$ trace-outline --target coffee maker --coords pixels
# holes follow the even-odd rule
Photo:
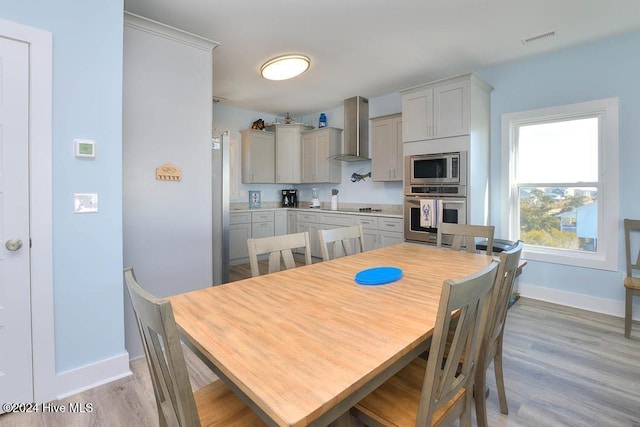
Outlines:
[[[290,207],[294,208],[298,207],[298,198],[296,189],[281,189],[282,198],[281,207]]]

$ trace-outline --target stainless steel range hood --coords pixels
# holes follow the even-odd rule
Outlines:
[[[333,156],[334,159],[347,162],[370,160],[369,156],[368,135],[369,106],[368,99],[359,96],[355,96],[344,100],[344,130],[343,135],[344,141],[342,154]]]

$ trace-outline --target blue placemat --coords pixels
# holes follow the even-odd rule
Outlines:
[[[396,267],[383,266],[385,267],[376,267],[360,271],[355,276],[355,282],[362,285],[378,285],[387,284],[396,281],[402,277],[402,270]]]

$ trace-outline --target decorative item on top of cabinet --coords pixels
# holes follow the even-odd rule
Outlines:
[[[301,132],[308,130],[313,129],[313,126],[301,124],[271,124],[266,127],[267,130],[275,130],[275,145],[276,159],[275,163],[276,167],[275,180],[276,183],[287,183],[292,184],[297,183],[301,183],[301,165],[302,161],[301,154]]]
[[[323,128],[302,133],[302,183],[341,183],[341,165],[339,161],[331,159],[330,157],[339,154],[341,150],[341,141],[342,129],[330,127]]]
[[[371,171],[372,181],[403,181],[403,173],[402,113],[379,117],[371,119],[371,156],[372,160]]]
[[[275,183],[275,133],[273,132],[249,129],[239,131],[242,138],[242,183]]]
[[[408,142],[463,135],[469,134],[473,115],[477,112],[481,117],[487,113],[489,107],[488,96],[492,88],[472,73],[412,88],[402,91],[403,141]],[[487,101],[476,102],[478,98],[486,97]]]

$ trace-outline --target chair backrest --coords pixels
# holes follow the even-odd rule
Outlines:
[[[458,224],[446,223],[442,222],[438,226],[436,242],[438,247],[441,247],[443,242],[443,235],[453,235],[451,247],[452,250],[460,251],[464,247],[467,253],[477,253],[475,238],[483,238],[487,239],[487,246],[486,255],[492,255],[493,247],[494,233],[495,227],[491,225],[478,225]]]
[[[124,277],[139,329],[151,377],[160,419],[160,425],[169,426],[200,426],[198,413],[190,382],[178,331],[170,302],[165,299],[159,299],[143,289],[137,282],[132,268],[126,268],[124,272]]]
[[[474,381],[474,374],[484,329],[489,319],[489,305],[499,263],[493,260],[490,265],[481,271],[458,281],[444,280],[427,365],[420,401],[416,425],[431,425],[434,413],[441,407],[446,405],[465,387],[468,399],[472,399],[472,389]],[[448,352],[446,351],[451,319],[453,310],[460,310],[458,319]],[[457,412],[457,417],[462,412],[462,405]],[[459,367],[463,353],[465,357]],[[464,399],[459,403],[464,406]]]
[[[249,238],[247,241],[249,258],[252,277],[256,277],[260,275],[258,260],[258,256],[264,254],[269,254],[268,274],[280,271],[281,263],[281,258],[284,262],[286,270],[297,266],[293,257],[292,249],[300,248],[304,248],[305,264],[309,266],[312,262],[309,235],[308,231],[300,233],[290,234],[260,238]]]
[[[523,241],[518,241],[515,247],[510,250],[500,253],[500,265],[498,269],[496,281],[491,300],[490,319],[487,327],[485,331],[485,338],[488,344],[494,343],[503,332],[505,324],[508,306],[513,290],[523,246]]]
[[[626,273],[627,277],[633,277],[633,270],[637,270],[640,269],[640,251],[637,246],[638,242],[637,238],[633,239],[640,233],[640,220],[628,219],[624,219],[625,239],[626,263]]]
[[[362,224],[354,226],[323,230],[319,230],[319,236],[323,260],[326,261],[346,255],[351,255],[357,252],[352,243],[352,239],[356,240],[357,247],[359,252],[364,252],[364,238]]]

